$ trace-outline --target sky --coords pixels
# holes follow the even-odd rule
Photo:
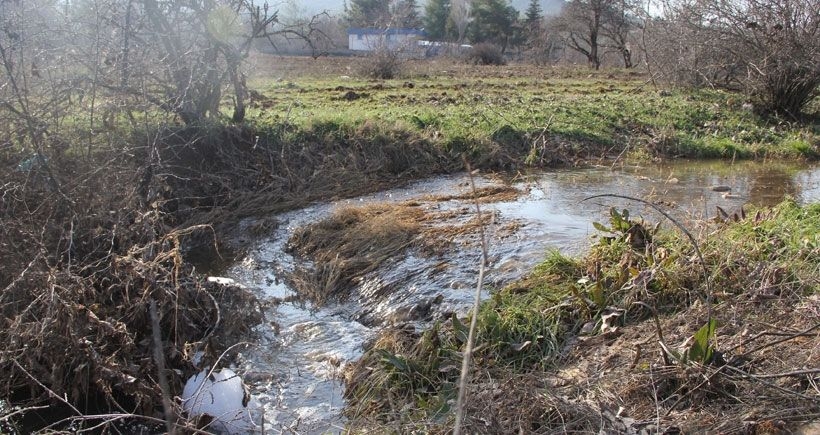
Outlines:
[[[294,13],[304,15],[317,13],[326,10],[334,14],[341,14],[343,7],[343,0],[282,0],[282,5],[279,9],[287,15]],[[563,0],[540,0],[543,9],[545,13],[557,13],[560,9]],[[529,0],[512,0],[512,5],[523,14],[529,4]],[[423,7],[426,2],[425,0],[418,0],[417,3]]]

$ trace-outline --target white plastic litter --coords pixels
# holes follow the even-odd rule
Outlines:
[[[224,277],[211,276],[207,277],[207,282],[212,282],[221,285],[229,286],[230,285],[235,285],[236,281],[230,278]]]
[[[241,378],[231,370],[226,368],[218,372],[213,372],[209,378],[207,369],[187,380],[182,394],[183,408],[192,419],[206,414],[214,419],[207,429],[227,434],[242,434],[258,432],[259,428],[254,422],[254,416],[258,414],[259,405],[254,401],[249,401]]]

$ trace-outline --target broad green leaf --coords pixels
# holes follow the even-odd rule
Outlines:
[[[694,340],[688,352],[689,360],[705,364],[711,360],[714,350],[710,343],[715,334],[717,323],[715,319],[711,319],[708,323],[701,327],[694,336]]]
[[[604,232],[611,232],[611,229],[607,227],[602,224],[597,222],[593,222],[593,227],[599,231]]]

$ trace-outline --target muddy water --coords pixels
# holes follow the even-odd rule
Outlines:
[[[341,377],[346,363],[361,356],[364,346],[386,325],[407,324],[421,327],[452,312],[465,313],[473,297],[480,257],[479,238],[474,232],[453,238],[451,248],[442,256],[409,255],[394,259],[360,281],[347,302],[318,308],[280,301],[294,295],[280,280],[298,262],[283,250],[293,229],[326,217],[337,207],[378,202],[415,201],[429,211],[457,211],[439,214],[448,218],[436,225],[459,225],[474,214],[474,204],[461,200],[433,201],[435,195],[451,195],[470,192],[465,174],[434,179],[364,197],[314,206],[277,216],[280,225],[228,273],[231,278],[255,290],[268,302],[267,319],[272,322],[260,328],[261,340],[243,355],[240,370],[263,408],[265,433],[331,433],[343,430]],[[669,165],[601,167],[579,170],[537,172],[499,177],[479,176],[476,180],[479,187],[507,183],[522,192],[514,201],[483,204],[483,212],[494,217],[488,231],[490,266],[487,276],[487,288],[499,287],[524,275],[553,248],[572,254],[581,253],[589,244],[593,221],[603,221],[610,206],[625,207],[656,222],[661,217],[639,204],[605,198],[582,201],[589,196],[601,194],[630,195],[655,202],[682,220],[715,216],[716,205],[730,212],[746,204],[773,205],[789,195],[801,202],[820,202],[820,167],[802,167],[774,164],[700,162]]]

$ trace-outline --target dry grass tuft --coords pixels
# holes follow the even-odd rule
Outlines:
[[[309,258],[313,268],[299,267],[292,278],[298,293],[319,304],[323,304],[333,297],[343,297],[345,292],[354,284],[355,280],[374,270],[418,241],[421,225],[426,216],[420,208],[411,206],[376,205],[356,208],[350,207],[339,209],[328,218],[297,230],[288,242],[288,251],[302,258]]]
[[[451,247],[456,237],[478,233],[482,223],[487,226],[494,218],[493,214],[485,213],[481,222],[462,209],[440,211],[423,209],[416,201],[394,204],[382,204],[340,208],[327,218],[296,230],[288,243],[288,251],[306,262],[290,276],[290,281],[301,296],[320,305],[334,298],[343,299],[361,278],[392,260],[397,259],[408,249],[414,249],[422,255],[432,256],[441,254]],[[476,193],[480,201],[512,200],[521,194],[515,188],[505,186],[497,187],[480,188]],[[472,201],[473,194],[445,195],[429,198],[431,202],[462,201]]]

